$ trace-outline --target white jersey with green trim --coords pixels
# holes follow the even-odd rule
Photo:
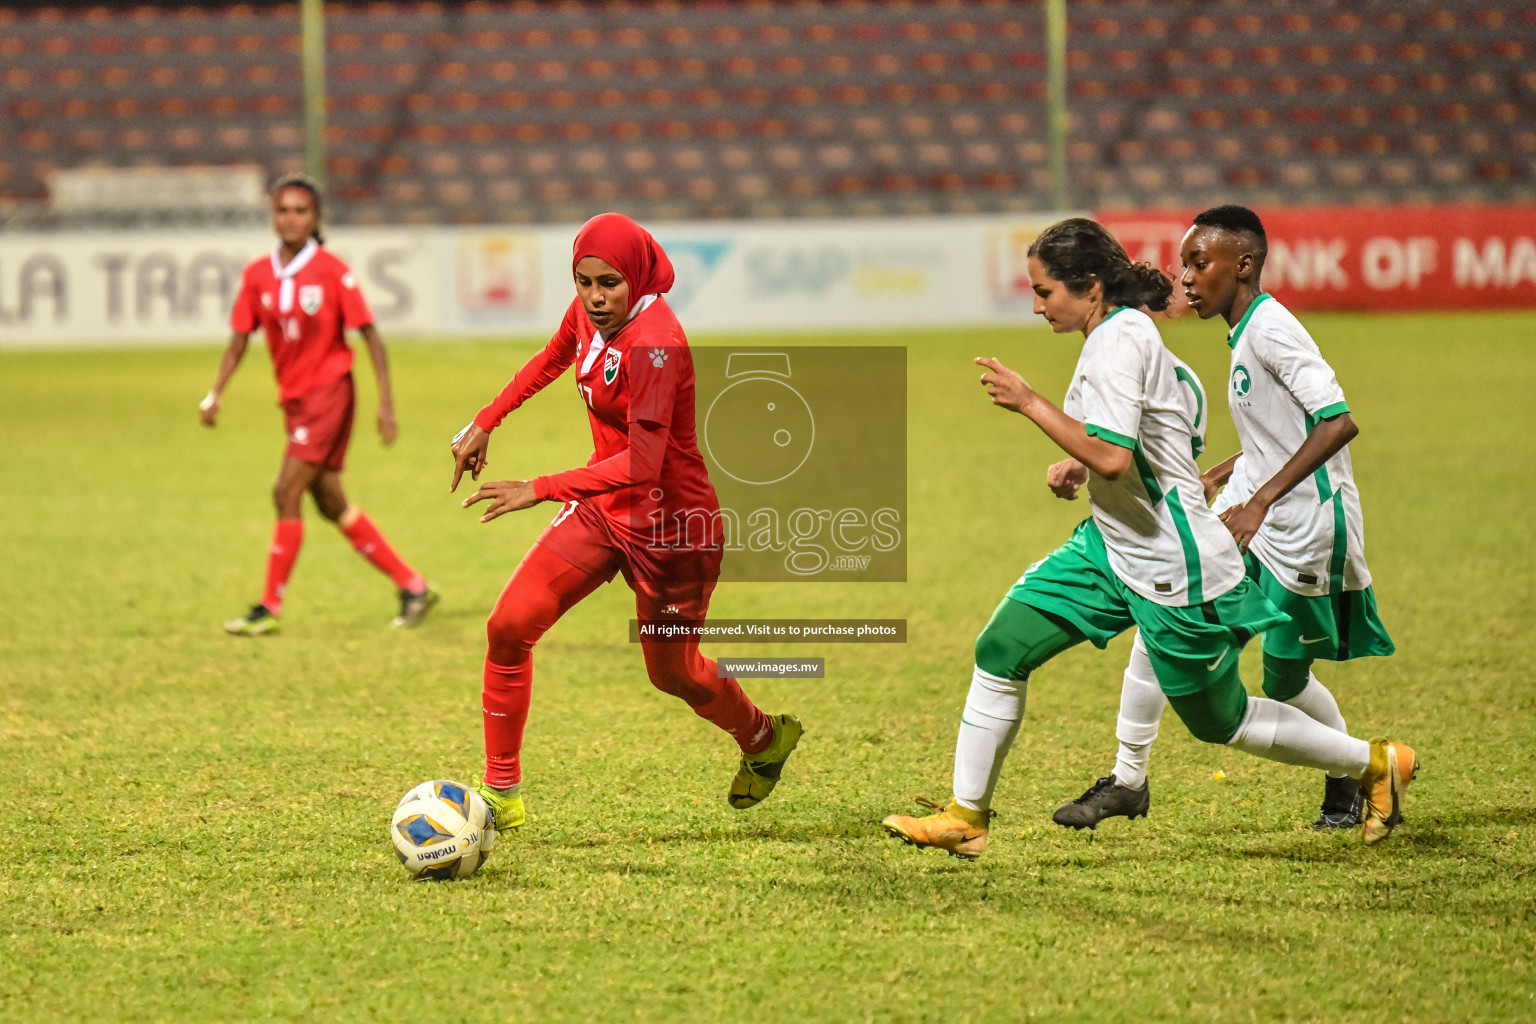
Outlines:
[[[1319,421],[1349,411],[1336,375],[1309,334],[1292,313],[1267,293],[1260,293],[1228,336],[1231,355],[1228,401],[1243,453],[1244,473],[1250,494],[1276,475],[1301,446]],[[1319,596],[1342,590],[1361,590],[1372,584],[1364,556],[1363,517],[1347,445],[1272,507],[1249,547],[1284,587],[1302,596]]]
[[[1103,536],[1111,568],[1129,589],[1150,601],[1169,606],[1198,605],[1217,598],[1239,584],[1245,575],[1242,559],[1227,529],[1206,506],[1195,458],[1203,449],[1203,435],[1209,413],[1203,388],[1196,375],[1164,346],[1152,319],[1140,311],[1123,308],[1113,311],[1087,337],[1062,409],[1070,416],[1084,422],[1088,433],[1133,451],[1132,469],[1114,482],[1091,472],[1088,485],[1092,514]]]

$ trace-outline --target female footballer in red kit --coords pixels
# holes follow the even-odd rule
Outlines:
[[[575,383],[587,409],[595,450],[586,466],[530,480],[485,482],[462,505],[490,501],[481,522],[546,501],[564,504],[514,572],[490,616],[482,695],[487,768],[477,788],[493,810],[499,832],[525,823],[519,757],[531,697],[531,648],[565,611],[621,572],[634,593],[640,622],[703,620],[720,571],[721,540],[688,538],[680,512],[716,513],[720,507],[698,447],[695,425],[695,383],[691,356],[681,327],[662,295],[674,284],[671,262],[649,233],[625,216],[608,212],[587,222],[576,235],[572,265],[577,294],[552,338],[454,441],[454,490],[467,469],[476,481],[485,467],[490,434],[511,411],[576,365]],[[741,762],[727,794],[732,808],[752,807],[770,794],[803,731],[792,715],[769,716],[755,706],[733,678],[717,678],[717,664],[699,653],[697,638],[679,642],[641,640],[645,664],[653,686],[686,702],[696,714],[730,734],[741,748]]]
[[[243,358],[251,332],[261,327],[274,366],[289,444],[272,494],[277,515],[262,599],[247,614],[224,623],[230,634],[256,636],[278,633],[283,596],[303,539],[302,498],[309,491],[323,517],[337,524],[354,548],[396,584],[401,607],[391,626],[407,628],[418,624],[438,598],[421,576],[397,555],[370,518],[346,497],[340,480],[355,408],[355,389],[351,372],[353,353],[345,338],[346,329],[358,329],[367,345],[379,387],[378,429],[385,444],[394,442],[397,432],[384,345],[354,275],[344,263],[323,248],[320,231],[321,199],[316,185],[303,175],[281,178],[273,188],[273,226],[280,240],[272,251],[247,265],[231,313],[232,332],[213,387],[200,405],[203,425],[214,427],[224,389]]]

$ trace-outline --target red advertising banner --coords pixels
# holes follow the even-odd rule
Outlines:
[[[1264,287],[1296,310],[1404,310],[1536,307],[1536,206],[1435,206],[1417,207],[1257,208],[1265,227],[1270,251],[1263,274]],[[1196,210],[1180,211],[1105,212],[1098,218],[1116,235],[1133,259],[1149,261],[1177,278],[1181,269],[1177,248]]]

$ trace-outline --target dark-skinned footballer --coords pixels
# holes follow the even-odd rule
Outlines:
[[[1091,220],[1074,217],[1047,228],[1029,247],[1027,265],[1039,312],[1057,333],[1082,332],[1084,344],[1064,402],[1059,408],[1029,386],[1024,378],[995,359],[977,359],[987,370],[980,379],[994,405],[1031,419],[1068,457],[1047,470],[1046,485],[1057,497],[1072,498],[1086,486],[1091,512],[1065,544],[1028,568],[1007,592],[977,639],[972,679],[957,735],[952,801],[927,816],[890,815],[882,824],[906,842],[974,859],[986,849],[995,785],[1022,718],[1028,680],[1051,659],[1085,640],[1102,649],[1118,634],[1133,627],[1148,672],[1190,732],[1204,742],[1225,744],[1264,759],[1317,768],[1358,780],[1366,799],[1364,842],[1383,839],[1399,821],[1398,800],[1418,766],[1412,750],[1401,744],[1359,740],[1281,701],[1247,696],[1238,673],[1239,652],[1250,638],[1290,620],[1247,574],[1239,544],[1207,503],[1195,457],[1201,452],[1208,404],[1197,376],[1164,346],[1154,321],[1142,309],[1166,309],[1173,283],[1150,264],[1133,264],[1110,232]]]
[[[354,355],[345,338],[347,329],[358,329],[369,351],[379,390],[378,430],[385,445],[394,442],[397,432],[386,352],[357,280],[346,264],[322,247],[320,190],[300,174],[281,178],[272,189],[273,226],[279,241],[271,252],[247,265],[231,313],[232,332],[213,386],[199,407],[204,425],[215,426],[225,388],[244,356],[250,334],[260,327],[274,367],[288,442],[273,494],[277,520],[268,557],[266,581],[261,600],[245,615],[224,623],[227,632],[258,637],[278,633],[285,591],[303,540],[302,499],[309,492],[322,516],[336,525],[359,553],[395,583],[401,608],[390,624],[398,629],[417,626],[438,598],[423,577],[400,558],[369,517],[347,499],[340,480],[355,412],[356,392],[351,371]]]
[[[1228,204],[1198,213],[1181,243],[1182,285],[1191,309],[1203,320],[1221,318],[1230,355],[1227,402],[1242,449],[1201,476],[1203,488],[1243,553],[1247,575],[1289,619],[1263,633],[1263,693],[1338,731],[1346,732],[1346,722],[1333,695],[1310,671],[1314,662],[1391,655],[1395,648],[1379,616],[1364,553],[1363,517],[1348,444],[1358,433],[1337,377],[1304,326],[1260,284],[1268,243],[1260,218],[1248,208]],[[1054,814],[1059,825],[1091,828],[1105,817],[1145,815],[1151,802],[1146,769],[1166,701],[1141,643],[1137,642],[1124,677],[1117,729],[1119,751],[1113,771]],[[1366,823],[1365,795],[1351,776],[1335,770],[1326,776],[1323,801],[1313,828],[1343,828]]]

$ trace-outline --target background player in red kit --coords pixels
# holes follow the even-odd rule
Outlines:
[[[482,521],[553,499],[565,504],[513,573],[489,619],[483,693],[486,770],[478,789],[493,809],[498,831],[520,826],[525,820],[519,756],[530,702],[532,647],[565,611],[620,572],[635,593],[639,620],[703,620],[720,570],[720,538],[687,537],[675,512],[718,512],[719,505],[696,441],[693,364],[684,333],[662,295],[673,286],[673,266],[649,233],[625,216],[609,213],[591,219],[577,234],[572,257],[577,294],[553,338],[455,440],[454,490],[467,468],[476,481],[485,465],[490,434],[509,413],[576,364],[576,384],[588,410],[595,451],[586,466],[528,481],[485,482],[463,505],[491,501]],[[658,689],[681,698],[701,717],[732,735],[743,753],[727,799],[737,809],[755,806],[772,791],[803,730],[791,715],[768,716],[754,705],[733,678],[717,678],[717,663],[699,654],[697,639],[684,642],[641,642],[649,679]]]
[[[285,588],[303,540],[302,497],[308,490],[322,516],[337,524],[359,553],[394,581],[402,605],[391,626],[415,627],[438,598],[423,578],[397,555],[369,517],[345,498],[340,476],[351,433],[355,404],[352,351],[344,338],[347,328],[359,329],[369,350],[379,389],[378,429],[385,444],[393,443],[397,434],[386,354],[355,276],[343,262],[321,247],[319,191],[309,179],[297,174],[280,179],[273,189],[273,224],[280,241],[269,256],[261,256],[247,266],[232,310],[230,338],[213,388],[200,405],[203,424],[214,427],[224,388],[242,360],[251,331],[262,327],[279,387],[289,444],[273,492],[277,516],[262,599],[248,613],[224,624],[229,633],[254,636],[277,633]]]

